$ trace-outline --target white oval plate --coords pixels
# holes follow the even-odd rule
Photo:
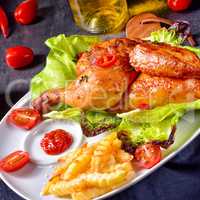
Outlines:
[[[47,180],[53,170],[53,166],[42,166],[31,163],[22,169],[14,173],[7,174],[3,173],[0,174],[0,178],[14,191],[23,198],[27,200],[39,200],[37,199],[46,200],[62,200],[52,196],[41,197],[40,192],[43,186]],[[200,129],[200,111],[196,112],[191,112],[184,116],[180,123],[178,124],[177,129],[176,135],[175,142],[168,150],[164,152],[164,159],[150,170],[143,170],[137,173],[135,178],[130,182],[125,185],[106,194],[96,199],[103,199],[111,196],[135,184],[160,167],[169,160],[173,157],[184,148],[193,140],[199,135]],[[11,110],[18,107],[25,107],[29,105],[30,101],[30,94],[27,94],[10,110],[0,123],[0,139],[1,143],[0,148],[0,158],[1,158],[13,151],[23,149],[25,140],[27,136],[28,132],[18,128],[11,126],[6,123],[6,119]],[[97,136],[88,140],[89,144],[90,143],[97,141],[105,135]]]

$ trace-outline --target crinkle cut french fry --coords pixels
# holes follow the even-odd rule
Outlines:
[[[85,185],[82,181],[82,184],[78,178],[77,178],[75,179],[74,179],[70,181],[62,181],[62,180],[53,185],[52,184],[49,188],[49,193],[55,195],[55,196],[64,197],[68,195],[69,195],[74,192],[81,191],[85,186]]]
[[[60,166],[56,167],[52,177],[43,189],[41,193],[43,194],[41,195],[48,195],[49,188],[56,182],[57,182],[61,179],[60,178],[59,176],[65,172],[65,171],[74,160],[83,152],[86,147],[87,149],[87,144],[84,144],[82,147],[75,151],[71,152],[65,156],[63,156],[59,162],[63,162],[62,163]]]
[[[106,136],[104,140],[106,140],[111,142],[115,140],[115,139],[119,139],[117,137],[117,132],[113,132],[111,133],[107,136]]]
[[[71,195],[73,200],[92,200],[92,198],[90,198],[88,194],[86,194],[83,192],[73,192],[75,193],[71,193],[73,194]]]
[[[114,185],[124,181],[126,175],[126,171],[122,170],[120,170],[115,172],[109,173],[97,173],[85,175],[85,178],[83,175],[83,182],[86,181],[87,185],[91,186],[90,187],[94,186],[99,187],[112,187]]]
[[[105,169],[105,174],[106,172],[109,173],[114,172],[120,170],[125,170],[128,174],[129,171],[133,171],[133,168],[131,163],[130,162],[124,163],[123,164],[121,163],[116,164],[112,165],[111,165]]]
[[[70,194],[71,193],[78,192],[84,190],[85,188],[92,187],[98,187],[102,188],[107,187],[111,187],[124,181],[125,181],[126,175],[125,177],[126,172],[122,170],[119,170],[121,171],[110,173],[103,173],[105,174],[98,173],[83,175],[82,175],[78,178],[74,179],[70,181],[60,181],[51,186],[49,190],[51,194],[58,196],[65,196]]]
[[[90,170],[94,172],[98,172],[103,170],[109,163],[108,163],[112,158],[112,152],[117,150],[116,149],[116,148],[118,149],[121,147],[117,146],[120,144],[115,141],[116,137],[117,139],[117,135],[116,133],[112,133],[103,140],[99,142],[94,152],[91,162],[91,168]],[[113,146],[113,144],[114,140],[115,142]],[[117,140],[119,141],[118,138]]]
[[[113,157],[115,156],[111,154],[109,157],[109,161],[108,159],[107,164],[103,171],[107,170],[105,169],[107,168],[109,168],[107,167],[113,165],[117,164],[116,161],[115,157]]]
[[[115,151],[117,148],[117,150],[121,148],[122,143],[121,140],[119,140],[118,138],[113,140],[112,145]]]
[[[81,191],[89,187],[97,187],[101,188],[108,187],[114,187],[114,186],[123,182],[126,180],[126,176],[131,169],[130,170],[130,166],[128,163],[124,163],[119,166],[118,170],[110,173],[101,173],[85,174],[81,175],[81,176],[70,181],[60,181],[51,186],[49,190],[51,194],[53,194],[59,196],[65,196],[70,194],[71,193]]]
[[[86,143],[84,143],[81,147],[76,150],[75,150],[71,152],[66,155],[63,156],[58,159],[59,164],[60,163],[65,162],[70,159],[72,158],[70,157],[74,158],[78,156],[79,154],[80,156],[80,154],[84,149],[88,147],[88,144]]]
[[[92,187],[94,188],[90,188],[83,190],[85,191],[75,192],[77,193],[72,193],[72,199],[75,200],[91,200],[108,192],[112,189],[108,187],[104,188],[100,188]]]
[[[61,164],[55,168],[55,170],[53,176],[56,176],[64,173],[65,171],[74,160],[78,158],[87,147],[85,144],[84,146],[79,149],[75,151],[71,152],[65,156],[59,159],[59,162],[61,162]]]
[[[83,153],[79,155],[69,166],[66,170],[62,178],[62,179],[67,180],[71,180],[69,179],[75,178],[75,177],[83,172],[85,172],[89,167],[89,166],[92,156],[94,149],[92,146],[87,148],[82,152]]]
[[[93,156],[91,160],[91,171],[96,172],[101,171],[107,163],[110,157],[111,153],[111,147],[109,142],[107,141],[106,141],[99,143],[99,144],[94,152]]]
[[[59,176],[54,176],[56,177],[51,178],[45,186],[44,185],[42,192],[41,190],[41,195],[47,195],[51,194],[50,189],[55,183],[59,181]]]
[[[117,162],[119,163],[128,162],[132,160],[133,160],[133,155],[130,154],[126,152],[125,151],[120,149],[116,154],[115,157]]]
[[[131,161],[134,157],[121,150],[121,141],[117,137],[117,133],[112,133],[99,142],[90,146],[85,146],[74,152],[74,154],[70,154],[62,158],[60,162],[64,164],[60,167],[58,167],[55,171],[54,175],[57,175],[51,179],[44,189],[43,192],[44,195],[51,194],[56,196],[65,197],[71,195],[74,200],[89,200],[99,196],[108,192],[124,184],[134,176],[134,172],[133,167]]]

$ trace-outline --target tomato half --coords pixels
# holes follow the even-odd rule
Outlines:
[[[192,2],[192,0],[168,0],[167,3],[168,1],[168,6],[171,10],[176,11],[182,11],[188,9]]]
[[[6,51],[6,57],[5,57],[7,65],[15,69],[21,68],[31,64],[32,63],[34,58],[34,54],[32,50],[32,49],[29,48],[24,46],[17,46],[9,48]]]
[[[7,121],[10,123],[15,125],[21,128],[28,130],[32,128],[38,124],[41,120],[42,119],[40,114],[37,110],[30,108],[17,108],[19,109],[14,109],[8,117]]]
[[[155,165],[160,161],[162,157],[162,153],[159,145],[154,144],[150,143],[146,144],[145,144],[138,147],[137,148],[134,155],[138,165],[143,168],[148,169],[152,168]]]
[[[37,9],[38,7],[37,0],[26,0],[24,1],[18,5],[16,9],[15,10],[14,14],[16,22],[18,22],[20,24],[27,25],[33,23],[37,16]]]
[[[113,54],[105,54],[101,56],[96,58],[95,63],[97,66],[103,67],[107,68],[105,67],[110,67],[115,64],[116,60],[116,56]]]
[[[0,161],[0,169],[6,172],[13,172],[18,170],[22,168],[28,163],[29,163],[30,160],[29,155],[27,152],[21,151],[18,151],[14,152],[10,154],[4,158]]]
[[[73,141],[72,135],[69,133],[61,129],[57,129],[45,134],[44,138],[42,139],[40,144],[42,148],[44,151],[45,152],[50,155],[55,155],[59,154],[63,152],[70,147]]]

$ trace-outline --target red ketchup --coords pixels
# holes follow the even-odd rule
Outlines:
[[[65,131],[61,129],[57,129],[47,133],[46,133],[42,140],[40,144],[45,153],[49,154],[50,155],[56,155],[62,153],[68,149],[72,145],[73,141],[72,135],[68,132]]]

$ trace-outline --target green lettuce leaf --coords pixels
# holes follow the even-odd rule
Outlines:
[[[126,113],[118,114],[118,117],[122,118],[122,121],[118,128],[119,131],[126,131],[126,140],[121,140],[126,144],[123,146],[128,146],[128,149],[132,149],[138,145],[143,144],[149,142],[157,142],[161,143],[168,140],[171,145],[171,142],[170,140],[174,140],[170,136],[174,128],[184,114],[189,111],[194,110],[200,109],[200,100],[196,100],[196,101],[188,103],[184,103],[168,104],[164,106],[155,108],[150,110],[139,110],[131,111]]]
[[[200,48],[188,46],[183,46],[183,48],[187,49],[193,52],[199,57],[200,57]]]
[[[175,45],[179,45],[183,43],[185,41],[180,37],[178,36],[175,30],[169,30],[165,28],[163,28],[159,30],[151,33],[151,35],[147,38],[146,39],[146,40],[150,40],[152,42],[165,43]]]
[[[49,55],[46,60],[46,65],[44,69],[31,80],[30,90],[31,90],[32,99],[37,98],[40,94],[49,89],[63,87],[67,85],[70,81],[76,79],[76,71],[75,67],[76,63],[76,58],[79,53],[89,50],[91,45],[100,41],[99,37],[95,36],[73,35],[68,37],[62,34],[55,37],[48,39],[45,43],[50,49]]]
[[[171,133],[174,125],[175,125],[175,121],[178,121],[179,117],[175,116],[171,118],[168,118],[160,122],[156,123],[141,123],[143,124],[134,123],[126,118],[123,119],[119,127],[118,126],[118,131],[126,131],[129,139],[132,146],[135,147],[141,144],[147,143],[150,142],[158,142],[160,143],[168,140]]]
[[[200,48],[188,46],[183,46],[184,40],[184,39],[179,36],[174,29],[171,29],[169,30],[165,28],[163,28],[157,31],[153,32],[152,32],[150,36],[146,38],[146,40],[150,40],[151,42],[164,43],[165,43],[181,47],[189,50],[193,52],[199,57],[200,57]]]
[[[81,110],[78,108],[68,108],[62,111],[53,111],[43,115],[44,118],[57,119],[62,119],[73,120],[79,122],[80,122],[81,114]]]
[[[134,110],[126,113],[118,114],[117,116],[121,118],[127,118],[131,121],[135,123],[153,123],[160,122],[167,118],[168,117],[175,116],[173,115],[181,116],[188,111],[200,109],[200,100],[195,100],[197,101],[186,103],[174,103],[168,104],[164,106],[153,108],[155,109],[147,110]]]
[[[80,123],[83,130],[83,133],[87,136],[92,136],[97,135],[101,133],[117,127],[120,124],[121,120],[121,119],[117,117],[117,116],[104,111],[90,111],[84,112],[82,111],[78,108],[69,108],[71,107],[67,108],[67,109],[59,111],[53,111],[49,113],[43,115],[44,118],[57,119],[61,119],[72,120],[76,121]]]
[[[104,111],[88,111],[82,116],[81,121],[81,126],[85,135],[89,137],[94,136],[109,130],[116,128],[120,123],[121,121],[122,120],[115,115]]]
[[[122,120],[115,115],[104,111],[88,111],[82,116],[81,121],[81,125],[85,135],[90,136],[98,135],[99,134],[106,131],[116,128],[120,123],[121,121]]]

